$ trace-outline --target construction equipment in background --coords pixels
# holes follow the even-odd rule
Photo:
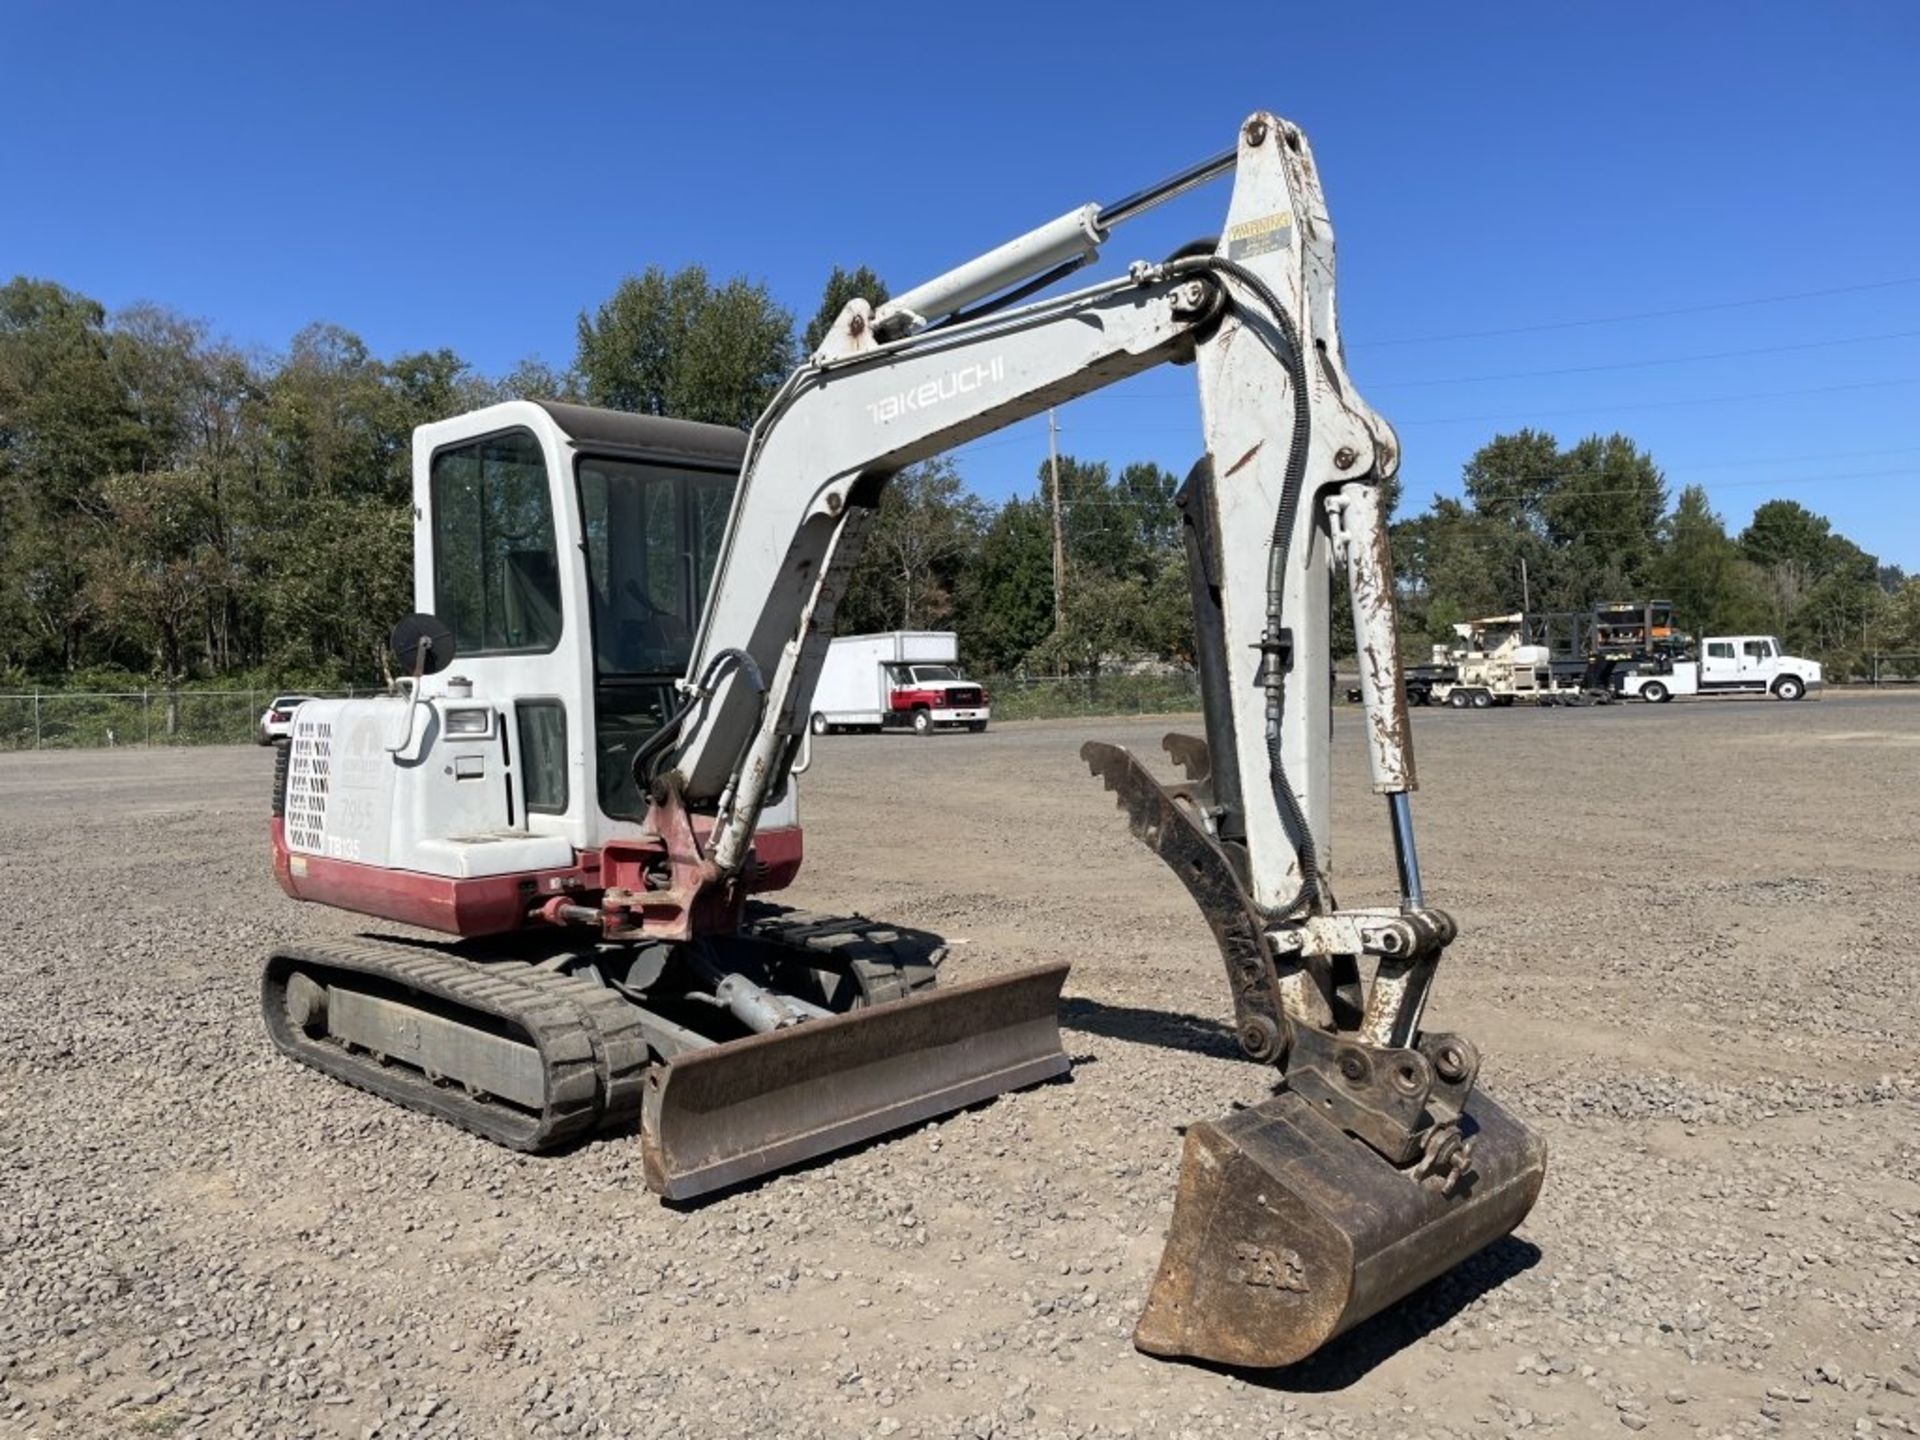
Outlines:
[[[886,483],[905,466],[1163,363],[1194,366],[1207,451],[1181,490],[1207,735],[1168,738],[1186,780],[1164,786],[1128,751],[1090,743],[1081,754],[1199,905],[1221,949],[1241,1050],[1274,1072],[1270,1099],[1189,1129],[1169,1243],[1134,1338],[1145,1351],[1263,1367],[1294,1361],[1512,1229],[1529,1211],[1544,1176],[1544,1147],[1481,1090],[1476,1047],[1420,1023],[1454,921],[1426,903],[1408,806],[1414,780],[1380,487],[1400,463],[1396,438],[1347,377],[1333,296],[1333,234],[1310,150],[1297,128],[1264,112],[1245,121],[1232,148],[1114,205],[1085,205],[879,307],[851,300],[816,354],[786,379],[752,432],[533,401],[501,404],[415,432],[415,589],[421,611],[395,635],[410,681],[394,696],[301,705],[276,783],[273,865],[288,894],[458,937],[445,945],[389,937],[288,943],[266,961],[265,1022],[282,1051],[333,1076],[526,1151],[637,1123],[647,1183],[671,1198],[694,1197],[1066,1071],[1055,1015],[1066,964],[941,987],[926,936],[768,909],[754,898],[790,884],[802,860],[795,777],[840,596]],[[1344,568],[1361,652],[1368,763],[1398,860],[1398,900],[1366,909],[1335,904],[1331,847],[1329,572]],[[1118,223],[1228,171],[1235,181],[1222,235],[1066,294],[1032,298],[1093,257]],[[1051,859],[1044,824],[1033,826],[1035,867]]]
[[[1536,617],[1515,613],[1474,619],[1453,625],[1457,640],[1450,646],[1435,645],[1430,664],[1412,668],[1407,681],[1410,704],[1439,704],[1458,709],[1506,708],[1518,703],[1544,706],[1610,703],[1612,663],[1595,657],[1571,676],[1555,659],[1549,646],[1531,638],[1540,631]]]
[[[1663,600],[1621,602],[1602,602],[1593,608],[1587,652],[1594,657],[1629,664],[1666,661],[1684,656],[1689,638],[1674,625],[1672,602]]]
[[[1620,695],[1626,678],[1639,672],[1668,673],[1674,661],[1688,656],[1689,637],[1675,626],[1670,601],[1603,602],[1584,612],[1521,612],[1477,618],[1453,625],[1454,642],[1434,646],[1429,661],[1406,667],[1409,704],[1482,709],[1524,703],[1546,706],[1603,704]],[[1346,691],[1349,702],[1359,703],[1357,686]]]

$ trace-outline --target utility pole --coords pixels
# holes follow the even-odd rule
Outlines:
[[[1059,631],[1063,623],[1065,567],[1057,437],[1058,430],[1056,412],[1050,408],[1048,414],[1049,452],[1053,549],[1053,594],[1054,628]]]
[[[1522,555],[1520,562],[1523,591],[1523,612],[1531,613],[1527,559]]]

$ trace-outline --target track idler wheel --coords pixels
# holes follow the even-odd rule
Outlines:
[[[1144,1352],[1247,1367],[1291,1365],[1511,1231],[1529,1212],[1543,1183],[1545,1144],[1483,1093],[1469,1098],[1457,1123],[1471,1157],[1468,1167],[1394,1166],[1368,1145],[1334,1126],[1307,1098],[1291,1090],[1221,1120],[1188,1129],[1170,1236],[1133,1341]]]

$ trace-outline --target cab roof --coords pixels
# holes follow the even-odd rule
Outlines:
[[[745,454],[748,434],[733,427],[544,400],[534,401],[579,448],[689,464],[699,467],[737,471]]]

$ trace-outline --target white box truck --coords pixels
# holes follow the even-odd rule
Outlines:
[[[958,665],[958,639],[954,632],[900,631],[832,639],[814,694],[810,727],[815,736],[842,730],[876,731],[902,727],[924,736],[939,728],[963,728],[976,732],[985,731],[990,716],[988,695],[978,684],[965,678]]]
[[[1701,643],[1699,660],[1674,661],[1669,670],[1639,672],[1622,681],[1622,694],[1658,704],[1677,697],[1739,694],[1770,695],[1783,700],[1797,700],[1822,689],[1823,667],[1817,662],[1785,654],[1778,638],[1770,636],[1707,636]]]

